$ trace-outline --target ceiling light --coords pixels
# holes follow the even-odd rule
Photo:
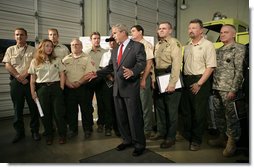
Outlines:
[[[186,3],[185,5],[185,0],[183,0],[181,5],[180,8],[180,9],[185,10],[187,7]]]

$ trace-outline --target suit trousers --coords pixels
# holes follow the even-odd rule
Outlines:
[[[123,143],[128,144],[133,144],[135,148],[145,148],[146,144],[144,132],[144,127],[143,116],[141,107],[140,96],[138,95],[134,97],[121,97],[118,95],[114,97],[114,100],[116,112],[117,121],[120,133],[123,139]]]

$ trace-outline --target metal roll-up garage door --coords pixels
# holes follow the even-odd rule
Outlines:
[[[165,21],[169,21],[172,25],[174,30],[176,30],[176,1],[174,0],[158,0],[158,11],[159,9],[158,16],[158,22]],[[176,31],[173,31],[172,37],[173,36],[175,36]]]
[[[169,21],[176,29],[176,0],[109,0],[109,25],[111,26],[117,23],[122,23],[129,27],[129,28],[135,24],[139,24],[144,28],[146,37],[147,36],[152,36],[156,37],[156,29],[159,22],[164,21]]]
[[[27,30],[29,34],[28,39],[29,40],[33,41],[35,36],[34,23],[35,25],[34,12],[34,1],[32,0],[21,0],[23,1],[17,0],[1,0],[0,3],[0,39],[13,39],[14,35],[14,31],[16,27],[23,27]]]
[[[14,45],[15,41],[13,41],[14,35],[14,31],[16,27],[21,27],[25,28],[28,32],[28,41],[34,42],[38,42],[42,39],[47,38],[47,28],[56,28],[59,30],[60,38],[60,42],[64,44],[70,44],[71,39],[80,37],[84,35],[84,25],[83,16],[84,0],[0,0],[0,61],[2,61],[6,48],[10,45]],[[5,69],[3,63],[0,63],[0,118],[5,117],[13,116],[13,107],[10,96],[9,78],[9,74]],[[25,113],[28,112],[26,104]]]
[[[48,28],[57,28],[59,32],[60,38],[60,42],[65,44],[69,44],[71,40],[71,39],[76,38],[83,36],[82,31],[83,28],[81,24],[83,22],[82,19],[82,12],[83,8],[82,1],[78,0],[38,0],[38,24],[39,38],[47,38],[47,32]]]

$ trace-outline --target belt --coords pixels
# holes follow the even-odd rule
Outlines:
[[[155,69],[155,71],[159,73],[160,72],[166,72],[166,68],[164,69]]]
[[[198,75],[184,75],[182,76],[190,78],[193,77],[202,77],[202,74]]]
[[[10,75],[9,79],[11,80],[16,79],[14,76]],[[29,74],[26,78],[29,82],[30,80],[30,76]]]
[[[57,84],[60,84],[60,81],[55,81],[53,82],[47,82],[41,83],[37,83],[38,86],[49,86]]]

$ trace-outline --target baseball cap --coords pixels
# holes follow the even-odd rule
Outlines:
[[[106,42],[115,41],[115,40],[111,35],[110,37],[105,39]]]

